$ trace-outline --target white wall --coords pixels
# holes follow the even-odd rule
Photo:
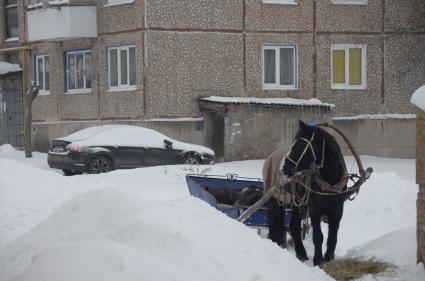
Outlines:
[[[32,41],[61,38],[90,37],[97,37],[96,6],[64,6],[59,9],[55,8],[39,9],[28,11],[28,40]]]

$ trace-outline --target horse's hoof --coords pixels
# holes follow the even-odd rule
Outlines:
[[[334,259],[334,254],[325,254],[324,258],[324,262],[329,262]]]
[[[307,256],[305,255],[306,256],[302,255],[296,255],[297,259],[298,259],[302,262],[304,262],[308,260],[309,260]]]

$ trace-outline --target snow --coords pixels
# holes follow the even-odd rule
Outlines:
[[[412,104],[413,104],[422,110],[425,111],[425,85],[423,85],[414,92],[410,100]]]
[[[202,121],[205,119],[202,117],[177,117],[175,118],[159,118],[147,119],[144,121],[153,122],[189,122]]]
[[[22,70],[18,64],[11,64],[7,62],[4,62],[0,61],[0,75],[1,75],[13,72],[17,72]]]
[[[73,147],[98,146],[121,146],[134,147],[141,146],[153,148],[164,148],[164,140],[166,139],[172,141],[174,149],[179,149],[185,151],[196,151],[199,153],[206,153],[214,155],[213,150],[203,146],[181,142],[173,139],[151,129],[137,126],[125,125],[101,125],[87,128],[76,132],[66,137],[57,138],[57,140],[63,140],[73,142],[68,146]]]
[[[309,262],[303,264],[296,259],[292,251],[283,250],[269,240],[262,238],[253,230],[215,210],[206,203],[189,195],[184,176],[189,167],[194,171],[214,174],[237,173],[242,176],[260,177],[263,160],[257,160],[222,163],[211,166],[190,167],[182,165],[164,166],[126,170],[119,170],[106,174],[65,177],[47,167],[46,154],[35,153],[33,159],[26,159],[23,152],[14,150],[10,145],[2,145],[0,152],[0,280],[62,281],[121,280],[128,281],[143,280],[228,281],[305,280],[334,280]],[[418,187],[415,183],[415,159],[392,159],[362,156],[364,167],[372,166],[375,171],[371,178],[364,186],[356,199],[346,203],[337,246],[337,258],[348,256],[374,257],[396,263],[398,270],[376,276],[366,276],[360,280],[405,280],[414,281],[425,280],[425,271],[423,265],[416,265],[415,204]],[[310,232],[305,243],[310,258],[313,252]],[[347,167],[355,167],[354,157],[347,157]]]
[[[373,120],[392,119],[416,119],[416,115],[414,114],[367,114],[363,115],[345,116],[339,116],[331,118],[334,120],[362,120],[366,119]]]
[[[324,103],[319,100],[315,98],[307,99],[283,98],[261,98],[239,97],[229,97],[213,96],[202,98],[201,100],[214,102],[221,103],[226,103],[249,104],[263,104],[268,105],[272,104],[276,105],[305,106],[320,106],[333,107],[336,105],[332,104]]]

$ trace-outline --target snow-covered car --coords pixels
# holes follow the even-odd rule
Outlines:
[[[99,173],[108,172],[115,169],[135,168],[139,167],[148,166],[179,164],[214,164],[214,151],[204,146],[186,143],[175,140],[151,129],[136,126],[126,125],[102,125],[84,129],[67,136],[55,139],[51,142],[48,154],[48,165],[53,168],[62,169],[65,175],[80,174],[84,172],[91,173]]]

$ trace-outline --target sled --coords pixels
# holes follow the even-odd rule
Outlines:
[[[210,205],[233,219],[237,219],[252,205],[241,205],[237,204],[231,205],[221,204],[217,200],[207,189],[220,189],[224,188],[239,191],[246,187],[254,187],[262,192],[263,190],[263,181],[258,178],[254,178],[240,177],[235,174],[228,174],[224,176],[218,175],[205,175],[187,174],[186,179],[190,194],[206,202]],[[268,227],[267,218],[267,207],[262,207],[253,212],[243,223],[248,226],[259,229]],[[290,208],[285,214],[284,225],[288,229],[291,216]]]

